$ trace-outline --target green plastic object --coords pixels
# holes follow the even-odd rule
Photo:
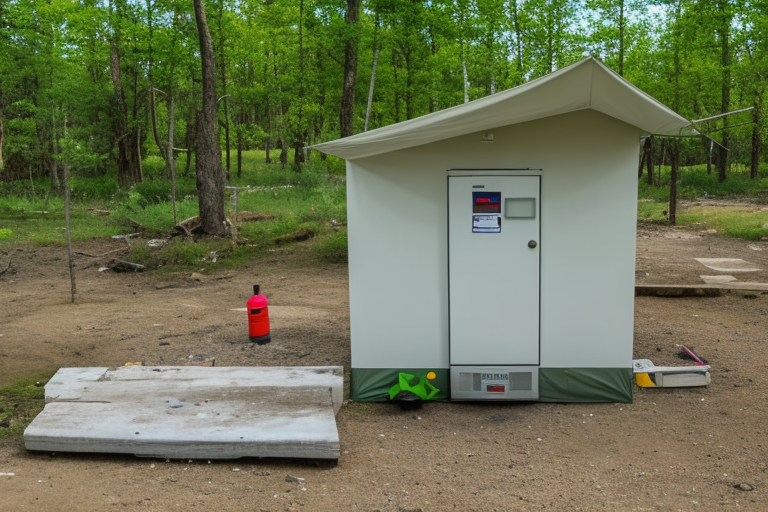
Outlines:
[[[400,372],[398,375],[398,383],[391,387],[389,391],[389,395],[390,399],[394,399],[401,391],[407,391],[412,393],[423,400],[430,400],[436,398],[440,390],[431,384],[425,374],[418,378],[411,374]]]

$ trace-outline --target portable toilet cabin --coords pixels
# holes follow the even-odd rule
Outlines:
[[[346,159],[351,331],[351,397],[357,401],[384,401],[402,373],[413,383],[429,374],[440,395],[455,400],[511,400],[573,402],[631,402],[637,178],[640,138],[642,134],[680,135],[691,123],[629,83],[594,58],[587,58],[556,72],[510,90],[404,122],[314,146],[317,150]]]

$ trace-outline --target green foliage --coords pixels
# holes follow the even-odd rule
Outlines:
[[[724,197],[729,196],[753,196],[768,191],[768,172],[762,170],[758,179],[752,180],[749,176],[749,170],[743,166],[733,165],[727,179],[723,183],[719,181],[716,172],[707,175],[706,166],[698,166],[684,167],[679,170],[678,185],[678,199],[693,199],[708,196]],[[648,185],[645,174],[638,182],[638,197],[660,201],[669,201],[669,195],[670,171],[669,167],[662,167],[661,174],[661,185]],[[654,179],[658,183],[658,175],[654,175]]]
[[[333,263],[346,263],[348,258],[348,242],[346,229],[334,232],[318,241],[314,247],[315,252],[324,260]]]
[[[47,375],[36,375],[24,378],[12,385],[0,388],[0,438],[6,438],[21,435],[27,426],[43,408],[45,404],[44,388],[43,384],[51,377]]]
[[[114,176],[99,176],[97,177],[72,177],[68,180],[70,187],[72,200],[82,202],[94,202],[102,204],[108,202],[114,195],[118,188],[116,180]]]
[[[0,228],[0,240],[6,239],[10,238],[13,234],[12,230],[5,228]]]

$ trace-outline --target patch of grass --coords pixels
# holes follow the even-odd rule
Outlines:
[[[43,384],[49,379],[51,375],[33,375],[25,378],[12,385],[0,389],[0,438],[6,438],[22,434],[27,426],[43,408],[45,404]]]
[[[0,221],[5,229],[11,230],[11,236],[6,238],[0,238],[0,249],[7,249],[30,243],[38,245],[65,244],[66,238],[63,201],[57,198],[49,202],[46,213],[36,213],[32,210],[12,215],[6,215],[0,214]],[[104,237],[127,232],[127,227],[120,223],[118,219],[98,216],[90,212],[84,207],[74,207],[71,211],[72,236],[74,241],[98,237]]]
[[[764,236],[768,236],[768,212],[757,210],[753,208],[736,208],[721,207],[717,208],[690,208],[678,213],[678,224],[683,225],[697,225],[707,229],[717,229],[718,232],[732,237],[750,240],[758,240]]]
[[[648,199],[638,200],[637,207],[637,216],[640,221],[659,223],[667,223],[668,219],[664,213],[668,208],[668,202],[659,202],[655,200]]]
[[[346,263],[348,260],[348,242],[346,229],[334,232],[318,241],[314,247],[315,252],[324,260],[333,263]]]
[[[233,265],[280,243],[291,243],[290,238],[276,242],[280,238],[303,230],[311,236],[323,237],[332,233],[335,226],[346,223],[346,189],[343,161],[336,159],[321,160],[316,154],[312,162],[303,165],[301,173],[281,169],[279,164],[264,164],[264,151],[248,151],[243,153],[243,171],[240,179],[236,178],[236,169],[232,169],[232,184],[250,188],[238,192],[238,210],[273,215],[273,220],[241,223],[238,228],[238,245],[229,240],[201,237],[195,243],[179,240],[157,250],[136,243],[131,259],[151,267],[186,269],[200,266],[213,250],[217,253],[217,267]],[[127,190],[120,189],[113,177],[73,178],[73,200],[72,219],[74,240],[134,232],[138,224],[146,236],[156,238],[167,236],[173,228],[170,182],[165,179],[162,158],[151,154],[144,161],[145,181]],[[42,194],[27,181],[8,186],[0,185],[0,224],[11,231],[11,236],[0,240],[0,248],[12,247],[23,242],[38,244],[61,243],[65,241],[62,196],[46,192]],[[179,178],[177,190],[177,217],[179,221],[199,214],[194,179]],[[232,219],[233,191],[226,190],[225,205],[228,217]],[[89,206],[110,210],[112,214],[106,218],[86,211]],[[337,243],[336,253],[344,246]]]

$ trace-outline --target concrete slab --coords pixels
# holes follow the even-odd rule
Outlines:
[[[168,367],[133,366],[114,368],[63,368],[45,386],[46,406],[25,431],[24,438],[27,449],[36,451],[115,453],[126,453],[149,457],[227,459],[246,457],[266,457],[339,459],[339,442],[335,419],[342,400],[343,380],[341,367]]]
[[[714,270],[724,272],[751,272],[760,271],[761,269],[741,259],[735,258],[693,258],[697,261]]]

